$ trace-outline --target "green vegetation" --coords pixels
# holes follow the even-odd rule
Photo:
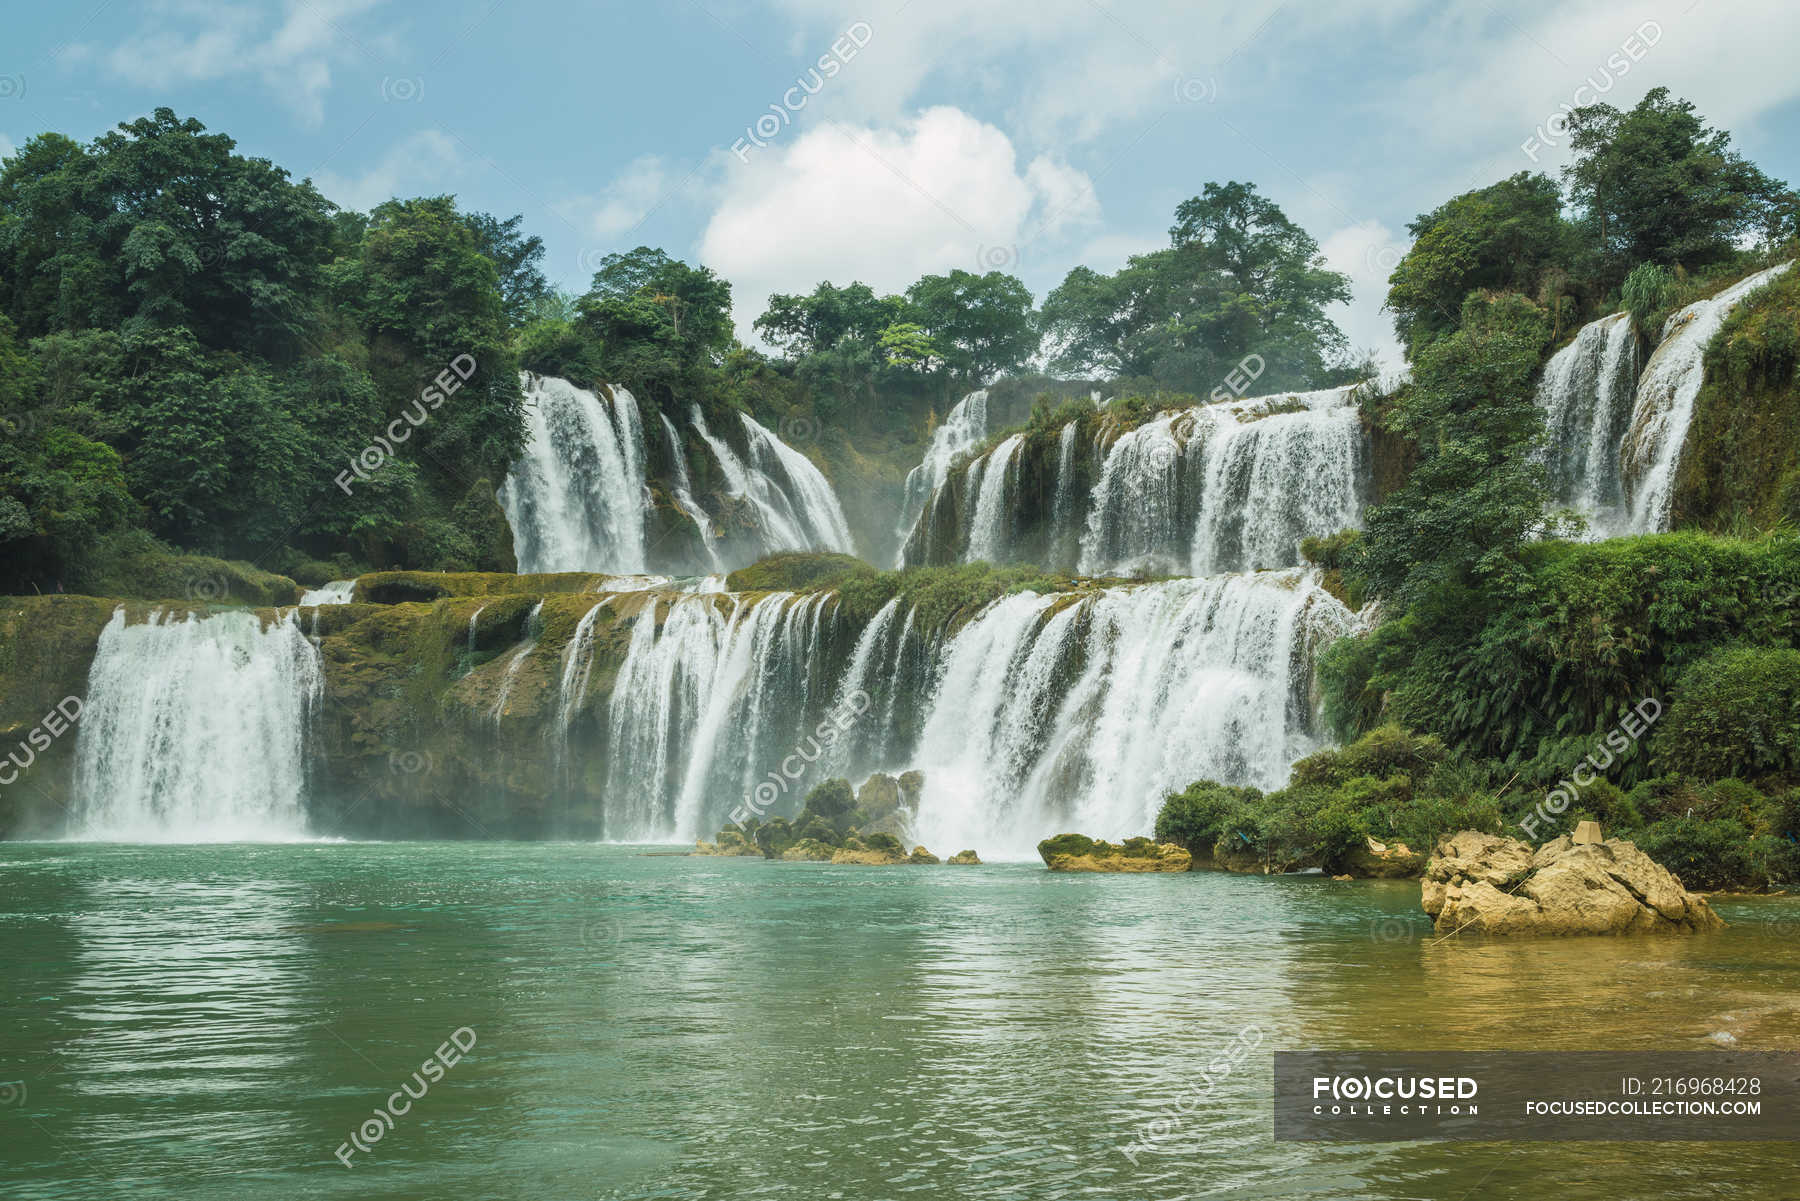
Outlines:
[[[1672,704],[1654,742],[1658,768],[1692,776],[1800,779],[1800,649],[1738,647],[1714,651],[1690,665],[1677,681]]]
[[[1156,837],[1188,848],[1198,863],[1265,870],[1317,867],[1334,874],[1415,874],[1421,864],[1411,856],[1385,861],[1371,851],[1370,842],[1405,844],[1414,854],[1428,852],[1439,836],[1465,828],[1494,829],[1501,813],[1481,773],[1451,759],[1442,741],[1388,725],[1341,749],[1319,752],[1296,763],[1288,787],[1268,794],[1201,780],[1166,798],[1156,823]]]
[[[1257,355],[1265,365],[1259,382],[1271,391],[1322,386],[1331,367],[1347,350],[1343,335],[1325,313],[1328,305],[1349,299],[1348,278],[1326,268],[1317,243],[1251,184],[1235,182],[1205,184],[1202,194],[1179,205],[1168,248],[1132,257],[1124,268],[1109,277],[1078,266],[1044,300],[1041,323],[1054,366],[1064,371],[1147,377],[1179,391],[1211,395],[1248,356]]]

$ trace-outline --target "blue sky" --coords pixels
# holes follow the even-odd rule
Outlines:
[[[962,0],[682,0],[630,4],[537,0],[283,0],[72,3],[11,13],[0,57],[0,156],[44,129],[86,139],[163,104],[236,137],[243,151],[273,159],[351,208],[390,196],[455,192],[467,207],[524,217],[548,245],[547,273],[578,289],[604,253],[646,242],[714,268],[734,283],[739,327],[747,328],[769,291],[805,290],[822,277],[898,290],[926,271],[997,266],[1020,275],[1040,298],[1076,263],[1111,271],[1129,254],[1163,244],[1175,206],[1209,180],[1252,179],[1316,236],[1358,293],[1339,318],[1355,344],[1395,353],[1380,298],[1411,218],[1456,193],[1524,169],[1557,169],[1565,161],[1549,119],[1586,84],[1625,106],[1659,83],[1691,99],[1768,172],[1800,182],[1799,7],[1781,0],[1679,0],[1663,6],[1576,0],[1552,2],[1036,0],[1030,5]]]

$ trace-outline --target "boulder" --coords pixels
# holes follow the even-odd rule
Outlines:
[[[1054,871],[1121,872],[1184,872],[1190,870],[1192,863],[1191,855],[1186,849],[1170,844],[1158,844],[1148,838],[1130,838],[1120,845],[1091,839],[1078,834],[1063,834],[1041,841],[1038,849],[1048,868]]]
[[[843,853],[828,844],[814,838],[803,838],[782,853],[781,858],[785,860],[800,861],[828,862],[835,861],[836,854]]]
[[[1675,877],[1628,841],[1619,839],[1577,844],[1566,834],[1534,850],[1522,841],[1465,830],[1440,841],[1422,879],[1422,904],[1440,933],[1469,932],[1494,935],[1560,935],[1706,932],[1723,928],[1724,923],[1702,897],[1688,892]]]
[[[922,845],[917,845],[913,850],[908,858],[908,862],[916,864],[937,865],[942,861],[931,853]]]
[[[947,863],[951,865],[981,865],[981,861],[973,849],[960,851],[948,859]]]

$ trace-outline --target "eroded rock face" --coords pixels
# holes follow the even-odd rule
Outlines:
[[[1130,838],[1120,845],[1091,839],[1078,834],[1063,834],[1040,842],[1038,849],[1048,868],[1055,871],[1126,872],[1184,872],[1190,870],[1192,861],[1189,851],[1172,844],[1158,844],[1148,838]]]
[[[1464,932],[1494,935],[1569,935],[1707,932],[1725,926],[1704,898],[1688,892],[1675,877],[1628,841],[1617,839],[1576,845],[1566,834],[1534,850],[1522,841],[1465,830],[1440,841],[1422,880],[1422,904],[1440,933]]]
[[[1401,878],[1417,876],[1423,869],[1426,858],[1403,843],[1384,844],[1371,838],[1366,840],[1366,848],[1358,848],[1347,856],[1343,865],[1346,874],[1360,878]]]

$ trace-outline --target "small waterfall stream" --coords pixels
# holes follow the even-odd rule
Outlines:
[[[1623,473],[1630,497],[1629,532],[1651,532],[1668,529],[1676,474],[1697,397],[1704,382],[1704,352],[1737,303],[1793,266],[1790,261],[1755,274],[1705,300],[1687,306],[1667,319],[1657,346],[1638,382],[1630,429],[1622,449]]]
[[[90,672],[76,746],[74,837],[91,840],[162,842],[273,841],[306,836],[307,728],[323,694],[319,654],[290,612],[266,624],[253,613],[235,612],[181,619],[161,616],[131,625],[120,608],[102,631]]]
[[[1536,398],[1545,415],[1547,464],[1555,498],[1588,520],[1590,537],[1603,538],[1624,531],[1628,524],[1618,451],[1630,421],[1638,370],[1637,339],[1628,313],[1617,313],[1584,326],[1569,345],[1558,351],[1546,365]]]
[[[951,409],[944,422],[934,430],[932,439],[919,466],[913,469],[906,478],[901,516],[896,529],[899,548],[896,566],[904,566],[905,548],[930,498],[944,483],[955,460],[979,444],[987,436],[988,416],[988,393],[985,388],[968,394]]]

